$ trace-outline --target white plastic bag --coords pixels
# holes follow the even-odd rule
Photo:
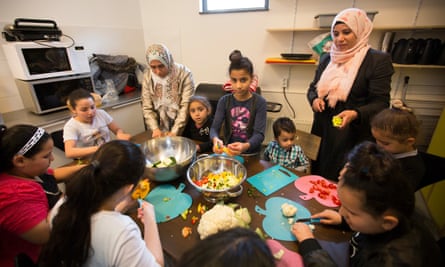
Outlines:
[[[105,103],[105,104],[114,102],[118,100],[119,96],[114,84],[113,80],[109,79],[107,79],[105,80],[106,86],[106,90],[105,94],[102,98],[102,102]]]

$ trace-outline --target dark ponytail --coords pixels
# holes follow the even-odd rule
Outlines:
[[[143,174],[145,167],[145,158],[140,148],[131,142],[119,140],[115,140],[102,145],[99,149],[93,156],[90,164],[83,168],[75,174],[66,186],[66,200],[60,208],[58,213],[53,222],[53,227],[49,242],[42,252],[40,266],[82,266],[87,260],[91,253],[91,219],[92,215],[100,210],[102,204],[121,188],[127,185],[136,185]]]

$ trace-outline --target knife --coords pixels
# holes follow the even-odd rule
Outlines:
[[[291,176],[288,171],[284,170],[280,168],[279,171],[288,176],[288,177],[292,177]]]
[[[312,224],[313,223],[320,223],[321,218],[312,218],[308,217],[310,218],[301,218],[296,220],[295,222],[308,222]]]

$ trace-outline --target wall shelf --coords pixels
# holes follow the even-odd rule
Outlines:
[[[373,30],[376,31],[445,31],[445,26],[441,25],[433,25],[427,26],[429,25],[425,26],[399,26],[401,27],[395,26],[388,26],[374,27]],[[268,28],[267,31],[270,32],[308,32],[312,31],[314,32],[321,31],[325,31],[329,32],[330,28],[328,27],[324,27],[326,28]]]

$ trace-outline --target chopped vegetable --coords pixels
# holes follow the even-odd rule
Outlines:
[[[183,220],[186,220],[189,213],[191,213],[191,210],[187,209],[185,211],[181,213],[181,218],[182,216]]]
[[[222,171],[224,172],[216,173],[211,173],[206,176],[201,177],[201,179],[192,178],[194,179],[192,179],[195,184],[205,189],[218,190],[224,190],[232,188],[234,186],[238,185],[241,181],[241,176],[237,177],[232,172],[228,171]]]
[[[297,208],[291,204],[287,203],[283,203],[281,206],[281,210],[283,215],[286,217],[294,217],[297,212]]]
[[[163,200],[165,202],[167,202],[171,200],[172,199],[168,197],[164,197]]]
[[[196,216],[192,216],[191,221],[191,222],[193,225],[200,219]]]
[[[333,116],[332,119],[332,123],[334,127],[340,127],[342,125],[343,119],[341,117],[337,116]]]
[[[183,237],[186,238],[192,234],[192,228],[187,226],[183,227],[181,232]]]
[[[262,230],[258,227],[255,229],[255,231],[263,240],[266,239],[265,235]]]
[[[144,199],[148,194],[150,190],[150,183],[148,179],[143,179],[142,181],[141,179],[132,193],[132,198],[135,199]]]
[[[207,206],[201,203],[199,203],[197,207],[197,212],[200,214],[202,214],[207,211]]]
[[[341,205],[341,204],[340,200],[335,196],[336,195],[330,194],[337,189],[337,185],[333,183],[327,182],[326,180],[322,179],[318,179],[314,181],[309,181],[312,185],[310,189],[309,188],[309,193],[317,193],[317,196],[321,199],[326,200],[331,199],[335,205]]]
[[[273,254],[273,257],[278,260],[281,260],[282,256],[283,258],[284,253],[285,253],[283,249],[280,249],[280,250]]]
[[[171,156],[169,157],[159,161],[155,162],[151,167],[158,168],[162,168],[175,166],[177,162],[175,158],[176,157]],[[149,167],[151,166],[147,166]]]

